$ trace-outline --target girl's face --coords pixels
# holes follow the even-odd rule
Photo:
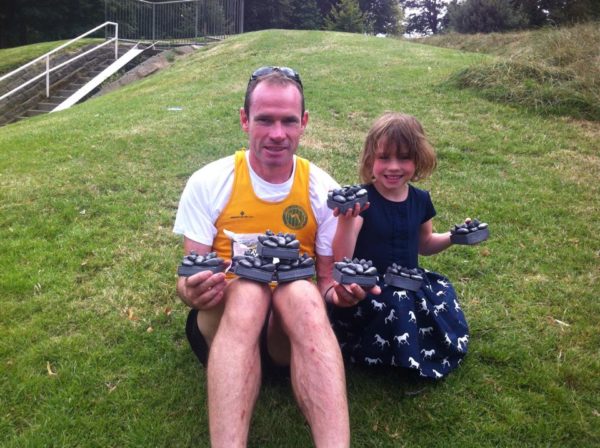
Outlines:
[[[395,148],[395,144],[389,147],[385,138],[381,138],[378,142],[373,165],[373,175],[375,178],[374,183],[380,193],[385,197],[392,199],[402,198],[408,183],[413,177],[415,173],[415,163],[408,155],[408,151],[399,153]]]

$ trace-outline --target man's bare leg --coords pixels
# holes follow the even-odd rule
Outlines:
[[[291,354],[290,364],[292,385],[299,405],[311,428],[315,447],[348,447],[350,443],[349,419],[344,367],[340,349],[328,319],[324,302],[315,285],[307,281],[298,281],[279,286],[275,291],[273,300],[274,314],[274,321],[270,327],[269,342],[282,337],[276,334],[278,329],[283,331],[289,338]],[[285,346],[279,343],[270,345],[275,360],[281,363]]]
[[[245,447],[247,443],[250,421],[261,383],[261,368],[259,342],[260,334],[270,306],[271,291],[268,286],[237,278],[229,284],[225,293],[225,308],[210,350],[207,373],[209,425],[212,448],[228,448]]]
[[[198,328],[199,328],[209,348],[211,346],[218,328],[224,309],[224,300],[218,304],[218,305],[211,309],[199,311],[196,318]]]

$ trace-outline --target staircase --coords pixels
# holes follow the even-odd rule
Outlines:
[[[119,71],[135,65],[132,61],[135,57],[138,63],[143,60],[142,53],[146,53],[146,58],[151,56],[153,47],[149,49],[119,41],[118,34],[118,24],[114,22],[106,22],[98,26],[22,66],[8,73],[0,75],[0,126],[25,118],[66,108],[91,96],[103,82]],[[74,42],[103,30],[106,36],[103,42],[74,50]]]
[[[104,71],[115,61],[114,56],[114,52],[111,48],[97,52],[93,59],[83,62],[79,66],[74,68],[70,75],[66,76],[52,84],[50,90],[50,97],[45,97],[45,95],[22,113],[16,117],[14,121],[21,119],[46,113],[53,111]],[[134,46],[121,44],[118,51],[118,57],[120,58],[128,52]],[[94,93],[94,89],[83,98],[77,102],[84,100],[88,96]],[[140,63],[137,60],[134,64]]]

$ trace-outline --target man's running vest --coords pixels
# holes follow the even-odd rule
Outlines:
[[[317,223],[311,207],[309,192],[309,161],[296,156],[296,166],[292,188],[286,198],[278,202],[268,202],[257,197],[252,187],[249,169],[246,159],[245,151],[236,151],[235,158],[234,179],[232,193],[227,204],[215,223],[217,234],[213,243],[213,250],[217,251],[219,256],[228,259],[232,257],[232,240],[223,231],[227,230],[241,236],[248,234],[262,234],[269,229],[275,232],[294,233],[301,244],[300,255],[307,253],[310,257],[315,257],[315,242],[317,230]]]

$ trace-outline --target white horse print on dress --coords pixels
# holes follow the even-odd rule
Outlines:
[[[443,311],[447,311],[446,305],[447,305],[445,301],[438,305],[434,305],[434,315],[437,317],[439,313]]]
[[[452,344],[452,342],[448,334],[449,333],[445,333],[444,337],[446,346],[450,347]]]
[[[383,363],[381,359],[379,358],[375,358],[365,357],[364,359],[367,364],[370,365],[374,365],[381,364]]]
[[[469,338],[470,337],[466,334],[462,337],[457,339],[457,343],[458,349],[462,352],[464,352],[468,344]],[[464,348],[463,346],[464,344]]]
[[[398,318],[395,314],[395,309],[392,309],[388,315],[384,320],[384,323],[387,324],[393,322],[393,321],[398,319]]]
[[[423,337],[427,335],[430,335],[433,331],[433,327],[431,326],[427,327],[425,327],[419,328],[419,334]]]
[[[394,336],[393,340],[394,339],[397,343],[399,345],[404,345],[402,344],[409,345],[411,344],[408,341],[409,336],[410,336],[408,332],[404,333],[405,334]]]
[[[420,363],[417,362],[414,358],[410,357],[408,359],[410,365],[409,367],[411,368],[420,369]]]
[[[386,304],[383,302],[379,302],[373,299],[371,301],[374,310],[381,311],[386,307]]]
[[[426,315],[429,315],[429,311],[426,300],[425,298],[422,298],[420,302],[420,305],[421,307],[419,311],[423,311],[426,312]]]
[[[383,349],[385,345],[390,345],[388,341],[382,338],[379,334],[375,334],[375,340],[373,344],[375,345],[375,344],[379,345],[380,348]]]
[[[445,288],[448,288],[449,286],[449,282],[442,280],[438,279],[437,282],[439,284]]]
[[[419,352],[423,355],[423,359],[431,359],[436,352],[435,349],[427,350],[423,349]]]
[[[399,300],[397,301],[407,300],[410,298],[405,290],[399,290],[401,291],[396,291],[392,294]]]

